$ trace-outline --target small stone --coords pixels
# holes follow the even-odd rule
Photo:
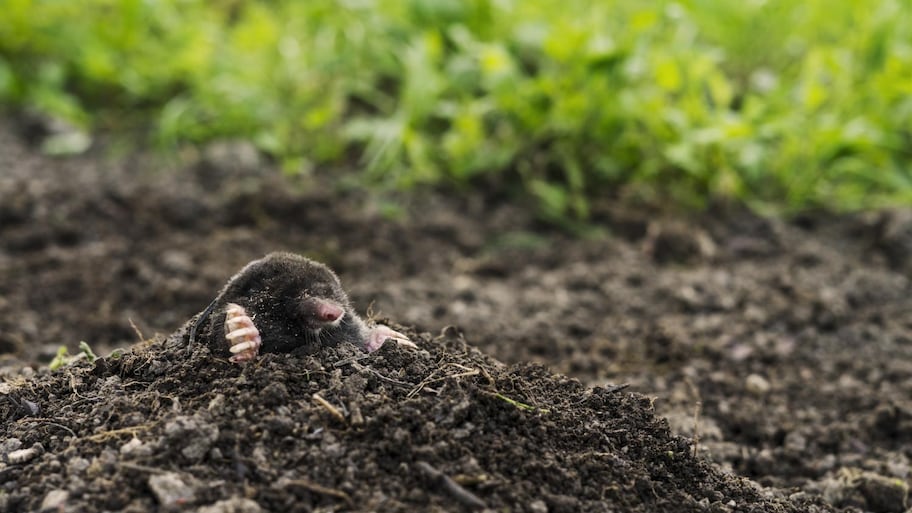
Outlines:
[[[41,147],[42,152],[51,156],[60,156],[77,155],[85,152],[92,146],[92,138],[85,132],[74,129],[64,132],[50,135],[42,142]]]
[[[67,474],[71,476],[83,474],[90,466],[90,462],[85,458],[78,457],[74,457],[68,461],[66,466],[67,470]]]
[[[20,439],[16,438],[9,438],[0,442],[0,453],[6,454],[19,449],[22,447],[22,443]]]
[[[529,504],[529,510],[533,513],[548,513],[548,508],[545,502],[541,499],[533,501]]]
[[[806,450],[808,441],[806,436],[796,429],[786,434],[783,445],[788,450],[796,452],[802,452]]]
[[[238,139],[227,139],[210,142],[203,150],[203,164],[231,173],[248,172],[254,172],[262,168],[262,160],[259,150],[249,141]]]
[[[207,410],[214,413],[220,413],[223,409],[226,403],[226,399],[224,394],[216,394],[210,401],[207,407]]]
[[[37,416],[40,412],[40,407],[37,403],[25,399],[21,399],[20,402],[21,408],[27,412],[29,416]]]
[[[41,505],[41,511],[64,511],[65,507],[65,504],[69,497],[69,492],[65,490],[56,489],[47,493]]]
[[[161,261],[165,268],[170,271],[189,274],[193,271],[194,265],[192,257],[188,252],[180,250],[172,249],[164,252],[161,257]]]
[[[152,452],[150,447],[137,438],[134,438],[120,447],[120,454],[127,456],[150,456]]]
[[[86,475],[93,479],[98,479],[108,474],[113,471],[119,458],[117,452],[112,449],[104,449],[100,454],[92,459],[90,464],[86,471]]]
[[[154,475],[148,478],[148,485],[158,501],[163,506],[169,506],[191,502],[195,499],[195,488],[184,480],[178,473],[168,472],[163,474]]]
[[[580,511],[580,501],[575,497],[569,495],[559,494],[546,494],[545,497],[546,503],[550,511],[557,513],[570,513]]]
[[[44,452],[43,447],[39,442],[29,448],[16,450],[8,453],[6,459],[11,464],[20,464],[30,461]]]
[[[750,374],[745,380],[745,386],[748,392],[757,395],[762,395],[767,393],[771,390],[771,385],[767,379],[757,374]]]
[[[197,510],[198,513],[260,513],[263,511],[259,504],[250,499],[234,497],[234,498],[219,501],[210,505],[202,507]]]

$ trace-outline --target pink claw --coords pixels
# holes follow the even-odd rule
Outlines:
[[[229,359],[233,363],[240,363],[255,359],[262,343],[259,331],[242,306],[232,303],[228,303],[226,311],[225,327],[226,339],[230,345],[230,352],[234,355]]]
[[[415,344],[408,339],[406,335],[400,333],[384,325],[377,325],[370,329],[365,346],[366,352],[372,352],[378,350],[388,338],[394,340],[398,345],[410,348],[418,348]]]

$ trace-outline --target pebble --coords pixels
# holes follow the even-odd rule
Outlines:
[[[133,438],[128,442],[124,444],[120,447],[120,454],[127,456],[133,456],[138,457],[151,456],[153,451],[149,444],[146,444],[137,438]]]
[[[793,430],[786,434],[783,444],[787,450],[799,453],[806,450],[808,443],[808,439],[803,433],[798,430]]]
[[[210,401],[207,407],[207,410],[213,413],[218,414],[222,412],[226,403],[226,399],[224,394],[216,394]]]
[[[544,501],[539,499],[534,501],[529,504],[529,510],[533,513],[548,513],[548,509],[547,505]]]
[[[193,271],[194,265],[192,257],[188,252],[180,250],[172,249],[164,252],[161,257],[161,261],[165,269],[177,273],[189,274]]]
[[[90,465],[90,461],[88,459],[80,457],[74,457],[67,462],[66,468],[69,475],[80,475],[84,473],[88,469]]]
[[[769,392],[771,388],[770,382],[764,377],[757,374],[750,374],[745,380],[745,386],[748,392],[757,395],[762,395]]]
[[[163,506],[171,506],[193,501],[195,496],[195,488],[184,480],[179,474],[172,472],[150,476],[148,480],[148,485],[158,501]]]
[[[230,499],[219,501],[210,505],[198,508],[197,513],[260,513],[263,511],[259,504],[250,499],[234,497]]]
[[[0,453],[6,454],[19,449],[22,447],[22,443],[20,439],[16,438],[9,438],[0,442]]]
[[[245,173],[255,172],[262,168],[262,158],[258,149],[250,142],[238,139],[228,139],[210,142],[203,150],[203,163],[214,168],[230,173]]]
[[[41,511],[64,511],[65,504],[69,497],[69,492],[61,489],[55,489],[47,493],[41,504]]]
[[[40,455],[43,451],[43,447],[39,442],[29,448],[16,450],[8,453],[6,459],[11,464],[19,464],[28,462]]]

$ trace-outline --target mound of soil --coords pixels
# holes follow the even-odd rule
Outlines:
[[[76,364],[7,387],[0,415],[8,421],[3,442],[8,462],[0,478],[7,485],[3,511],[33,511],[61,506],[65,511],[116,510],[122,511],[187,510],[199,505],[214,505],[204,511],[447,511],[475,509],[494,511],[797,511],[829,511],[806,502],[764,498],[756,487],[694,458],[690,442],[671,435],[666,422],[654,417],[650,398],[616,389],[592,388],[533,364],[505,366],[474,349],[452,328],[440,336],[414,335],[422,350],[401,349],[391,343],[369,356],[347,344],[308,356],[267,354],[253,364],[235,365],[213,356],[205,346],[188,355],[185,330],[125,355]]]
[[[891,211],[849,215],[809,214],[790,220],[763,218],[731,205],[714,205],[702,214],[685,215],[614,199],[593,207],[595,230],[576,238],[543,225],[503,197],[452,197],[442,193],[366,196],[337,175],[282,177],[244,143],[221,143],[165,161],[150,155],[112,157],[100,151],[60,160],[46,158],[22,141],[14,124],[0,123],[0,329],[1,500],[12,512],[66,503],[75,510],[204,508],[223,499],[218,511],[265,509],[343,510],[470,509],[477,500],[492,508],[520,511],[725,511],[906,511],[912,468],[912,211]],[[206,306],[228,278],[246,263],[276,249],[305,254],[336,269],[357,307],[408,327],[421,344],[422,353],[387,348],[362,360],[338,347],[315,355],[266,355],[251,366],[232,366],[200,350],[188,356],[180,350],[183,323]],[[103,355],[124,346],[127,356],[48,371],[46,366],[63,345],[73,354],[82,340]]]

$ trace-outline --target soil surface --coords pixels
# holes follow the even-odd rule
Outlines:
[[[112,155],[111,148],[61,160],[42,156],[10,120],[0,124],[0,485],[0,511],[524,511],[905,512],[912,467],[912,290],[912,212],[896,211],[848,215],[808,214],[786,221],[761,217],[725,204],[688,217],[615,199],[594,207],[597,230],[576,238],[545,226],[503,197],[454,198],[440,192],[369,198],[341,174],[284,177],[243,143],[225,142],[172,157]],[[389,344],[368,356],[347,343],[310,354],[265,354],[250,364],[230,364],[221,348],[199,344],[187,351],[187,322],[208,305],[228,278],[248,262],[276,250],[297,252],[326,263],[339,274],[357,309],[410,335],[418,351]],[[77,356],[83,340],[100,356],[48,369],[61,345]]]

